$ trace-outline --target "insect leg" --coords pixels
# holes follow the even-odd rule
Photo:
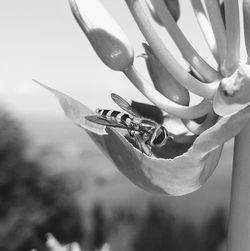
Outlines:
[[[152,154],[151,149],[148,144],[145,143],[145,139],[143,138],[143,134],[141,132],[137,132],[133,130],[128,130],[129,135],[133,140],[134,138],[134,140],[138,146],[139,150],[143,153],[149,156],[153,155]]]
[[[133,130],[128,130],[129,136],[135,141],[138,146],[140,151],[143,152],[144,152],[143,148],[141,144],[141,142],[139,138],[138,134],[135,134],[137,133]]]
[[[132,138],[134,138],[135,134],[135,131],[133,130],[128,130],[129,136]]]
[[[143,142],[145,146],[143,147],[147,149],[147,155],[150,156],[152,155],[152,148],[150,142],[150,141],[148,138],[145,142],[145,139]]]
[[[140,151],[143,152],[144,152],[141,142],[138,135],[134,134],[134,138],[138,146]]]
[[[153,155],[152,154],[150,146],[147,144],[146,143],[142,136],[143,135],[135,135],[135,138],[140,150],[141,150],[141,152],[149,156]]]

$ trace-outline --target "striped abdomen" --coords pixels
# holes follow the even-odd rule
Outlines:
[[[99,115],[107,119],[107,120],[116,121],[118,123],[120,123],[128,127],[132,127],[133,117],[132,117],[125,113],[113,110],[101,109],[97,109],[96,112]]]

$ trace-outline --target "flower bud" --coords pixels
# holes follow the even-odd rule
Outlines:
[[[177,80],[172,76],[158,59],[155,55],[151,48],[147,44],[143,44],[146,54],[147,54],[146,59],[146,63],[148,70],[149,74],[156,89],[166,97],[175,102],[179,104],[187,106],[189,104],[190,98],[188,90],[177,82]]]
[[[98,55],[105,64],[109,67],[114,70],[121,71],[129,67],[133,64],[134,56],[133,49],[128,39],[125,34],[116,22],[98,0],[69,0],[72,12],[78,23],[89,40],[92,46]]]
[[[180,16],[180,10],[179,1],[177,0],[164,0],[164,2],[166,5],[168,9],[172,15],[175,21],[177,22]]]
[[[166,5],[169,11],[176,22],[177,22],[180,16],[180,8],[178,0],[164,0],[164,2]],[[154,7],[151,1],[152,0],[146,0],[146,4],[148,8],[150,13],[153,18],[159,25],[164,26],[164,25],[161,20],[157,13],[157,12]]]
[[[146,0],[146,4],[148,8],[151,15],[156,22],[157,23],[162,26],[163,26],[163,24],[160,19],[160,18],[157,13],[154,7],[151,2],[151,0]]]

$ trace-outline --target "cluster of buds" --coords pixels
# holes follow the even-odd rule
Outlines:
[[[62,93],[44,86],[58,98],[65,113],[74,123],[85,129],[90,136],[114,163],[120,171],[139,187],[151,192],[175,195],[182,195],[195,191],[210,177],[218,163],[224,143],[237,135],[247,123],[250,117],[250,73],[249,58],[244,62],[240,58],[240,21],[239,14],[240,10],[239,1],[233,0],[220,1],[200,0],[191,0],[193,10],[209,48],[217,64],[216,68],[211,67],[197,52],[189,42],[182,32],[177,23],[180,13],[178,0],[125,0],[131,13],[147,42],[142,44],[146,53],[141,54],[146,61],[146,65],[153,85],[138,72],[134,65],[134,53],[133,48],[125,34],[116,22],[98,0],[70,0],[71,9],[78,23],[90,42],[97,54],[106,65],[112,69],[124,73],[133,85],[158,108],[165,114],[163,125],[174,125],[167,129],[174,140],[168,143],[152,156],[144,155],[137,149],[122,135],[112,128],[95,124],[83,118],[94,113],[86,106]],[[189,71],[173,56],[156,31],[152,22],[165,27],[189,66]],[[250,55],[250,34],[248,28],[250,24],[250,0],[243,0],[243,10],[246,52]],[[190,105],[190,92],[199,96],[203,99],[199,104]]]

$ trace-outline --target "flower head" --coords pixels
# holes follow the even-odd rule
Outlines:
[[[115,164],[120,171],[134,183],[145,190],[152,192],[174,195],[183,195],[197,190],[210,176],[218,164],[223,144],[235,136],[244,128],[250,117],[250,69],[248,63],[242,64],[239,57],[240,46],[239,5],[238,1],[225,1],[221,7],[217,1],[209,1],[191,0],[192,5],[198,21],[213,56],[217,64],[215,68],[209,65],[191,45],[178,26],[167,0],[148,1],[148,6],[153,17],[152,21],[147,14],[142,0],[126,0],[128,7],[148,44],[143,44],[145,52],[142,56],[145,60],[153,85],[138,72],[133,64],[132,53],[128,43],[116,43],[116,41],[126,41],[119,38],[110,43],[115,36],[116,30],[106,26],[102,27],[104,21],[100,22],[100,15],[96,15],[95,8],[90,8],[94,2],[102,13],[104,18],[110,18],[97,1],[71,0],[72,10],[77,20],[98,54],[105,63],[113,69],[122,71],[136,88],[156,106],[162,122],[156,121],[155,116],[149,116],[149,111],[154,110],[145,105],[141,105],[143,112],[137,111],[144,117],[151,120],[151,126],[147,119],[138,120],[136,110],[131,118],[127,113],[127,121],[120,119],[120,124],[127,126],[128,133],[125,137],[114,129],[114,124],[119,122],[112,112],[100,113],[98,118],[107,122],[94,123],[85,119],[86,116],[93,114],[86,106],[64,94],[51,88],[45,87],[57,97],[66,115],[76,124],[85,129],[90,136],[96,143]],[[154,20],[164,26],[173,39],[188,65],[188,70],[179,62],[175,58],[169,50],[151,24]],[[165,145],[157,148],[150,143],[153,136],[160,141],[160,134],[155,134],[158,125],[166,128],[169,135],[173,140],[166,141]],[[243,0],[243,6],[246,48],[249,54],[250,43],[248,31],[250,16],[249,0]],[[203,98],[199,104],[190,105],[191,92]],[[120,107],[130,113],[129,109],[137,110],[135,103],[129,104],[125,100]],[[152,155],[143,152],[140,143],[146,145],[152,151]],[[116,57],[112,62],[112,53],[119,47],[120,56]],[[146,130],[145,123],[150,130]]]

